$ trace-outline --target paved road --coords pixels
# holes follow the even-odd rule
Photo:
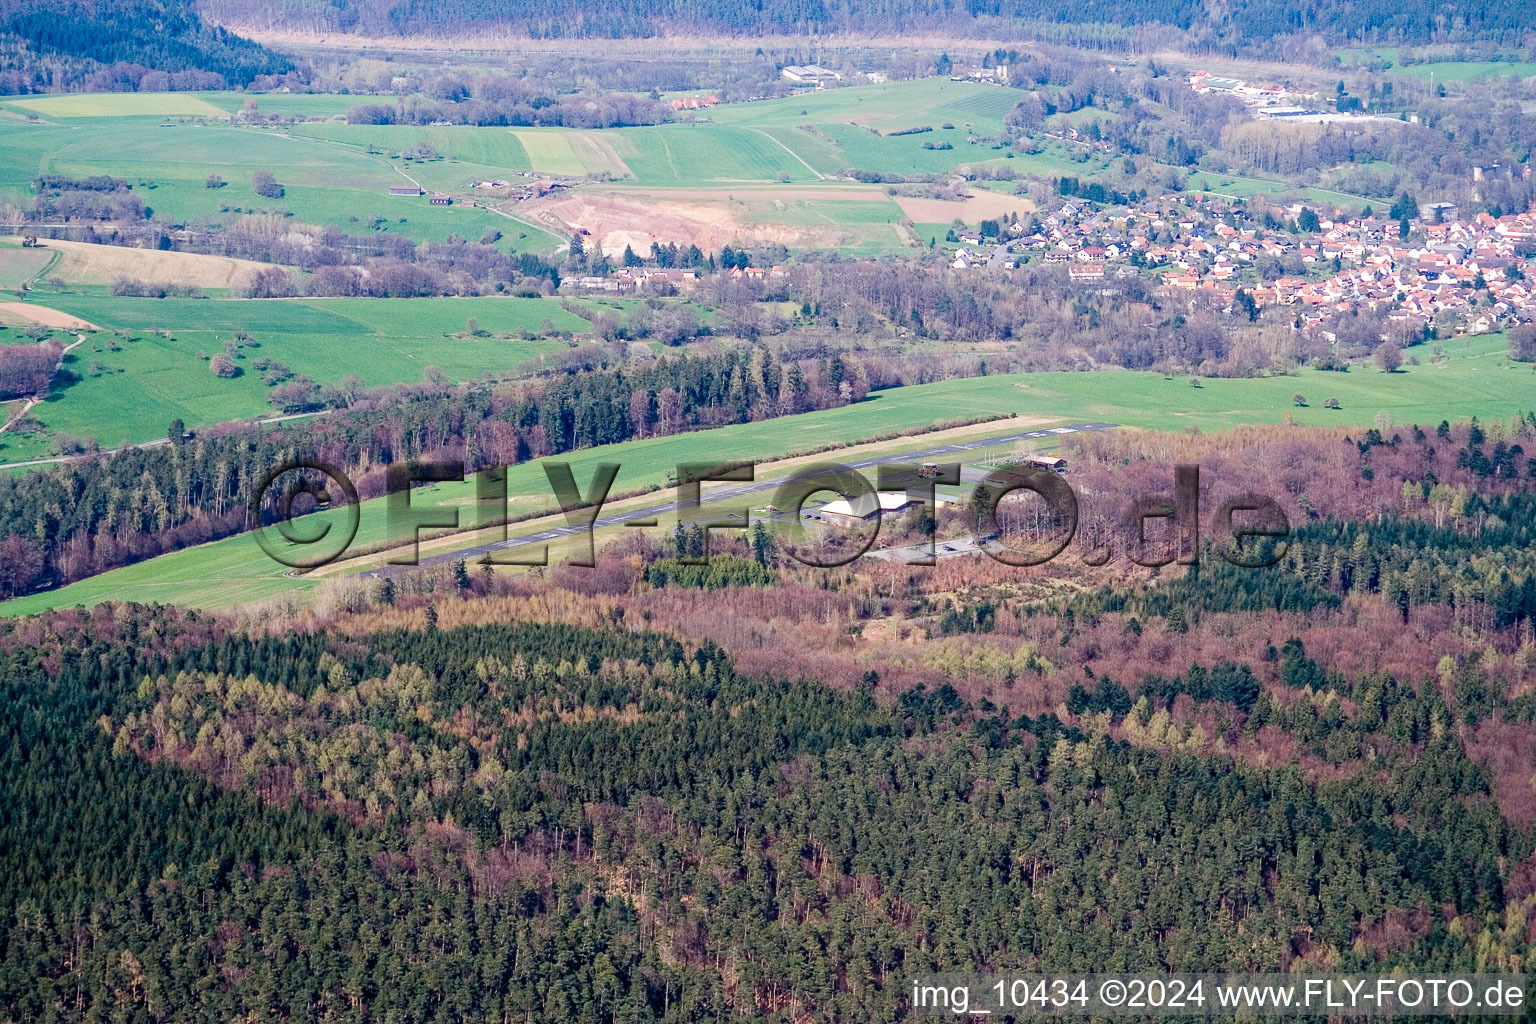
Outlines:
[[[1117,424],[1094,422],[975,439],[921,450],[846,461],[838,460],[835,453],[827,453],[827,460],[858,470],[867,469],[885,463],[960,461],[957,457],[967,452],[999,445],[1113,428]],[[420,566],[439,565],[459,560],[473,562],[487,554],[528,546],[545,544],[580,532],[585,527],[562,525],[527,535],[422,557]],[[624,525],[655,526],[661,516],[675,510],[675,498],[600,516],[595,521],[594,528]],[[771,492],[782,484],[783,478],[714,487],[705,496],[706,503],[713,504],[751,495]],[[387,566],[362,573],[363,578],[372,579],[412,570],[415,566]],[[961,479],[967,482],[980,481],[987,471],[963,467]]]
[[[865,557],[904,564],[916,564],[932,556],[941,559],[974,554],[982,551],[981,547],[973,538],[956,538],[949,540],[935,540],[931,553],[927,544],[905,546],[869,551]]]

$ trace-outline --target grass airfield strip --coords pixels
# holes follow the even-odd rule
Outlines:
[[[1357,365],[1348,373],[1309,370],[1266,378],[1204,379],[1197,389],[1186,378],[1131,371],[1061,372],[958,379],[879,392],[853,406],[583,450],[556,457],[571,464],[579,486],[590,480],[596,462],[617,461],[622,466],[614,492],[663,483],[678,463],[765,459],[939,422],[957,416],[1009,415],[1063,422],[1101,421],[1156,430],[1220,429],[1246,423],[1278,423],[1288,413],[1298,425],[1369,427],[1383,411],[1398,425],[1514,415],[1532,409],[1536,387],[1530,366],[1509,362],[1502,335],[1445,341],[1445,363],[1409,365],[1389,376]],[[238,536],[119,569],[57,590],[0,603],[0,614],[11,615],[108,600],[162,601],[218,609],[317,586],[320,578],[287,579],[248,537]],[[512,510],[553,508],[552,496],[540,464],[529,461],[508,473]],[[475,485],[463,482],[414,491],[415,502],[471,508]],[[357,545],[373,545],[385,541],[383,504],[365,502]],[[903,440],[909,451],[930,447],[937,433]],[[1015,420],[996,424],[998,435],[1018,430]],[[835,461],[853,457],[846,448],[825,455]],[[1431,356],[1430,345],[1408,350],[1424,360]],[[1340,410],[1322,408],[1328,397],[1340,398]],[[514,535],[535,530],[530,523],[512,527]],[[1294,407],[1294,394],[1305,395],[1308,406]]]
[[[296,577],[266,555],[250,535],[242,534],[120,568],[62,588],[0,603],[0,615],[23,615],[52,608],[97,604],[108,600],[173,603],[208,609],[226,608],[287,594],[311,590],[330,579],[359,573],[399,555],[398,549],[345,560],[311,574]],[[570,462],[579,487],[587,486],[597,462],[618,461],[622,467],[613,491],[666,482],[666,471],[681,462],[722,461],[753,457],[751,451],[765,452],[759,423],[588,449],[550,459]],[[808,462],[850,460],[875,454],[892,454],[993,435],[1014,433],[1057,422],[1056,418],[1017,418],[838,449],[820,455],[789,458],[760,471],[759,476],[782,475]],[[514,537],[565,524],[539,461],[512,467],[508,474],[509,509],[512,515],[546,508],[552,514],[509,526]],[[475,485],[472,478],[466,482],[429,485],[411,491],[413,509],[459,509],[462,523],[473,522]],[[793,434],[794,441],[755,457],[765,459],[841,440],[847,419],[811,412],[791,419],[817,419]],[[385,498],[364,501],[354,548],[386,541]],[[501,537],[497,527],[494,537],[465,533],[434,537],[432,530],[424,533],[421,548],[423,557]],[[604,505],[605,513],[674,498],[667,488]],[[304,518],[297,527],[307,531],[327,522],[340,529],[345,512],[337,511]],[[552,543],[552,562],[557,561],[561,547]],[[717,436],[726,430],[735,435],[725,440]],[[762,495],[755,507],[770,498]]]
[[[1021,432],[1041,432],[1040,444],[1054,443],[1058,437],[1047,432],[1061,421],[1021,416],[907,437],[856,444],[826,452],[759,461],[753,482],[705,482],[700,489],[702,504],[732,500],[732,506],[746,505],[756,509],[773,500],[773,486],[792,472],[814,464],[831,462],[851,466],[874,485],[874,462],[900,461],[905,455],[925,461],[970,459],[972,451],[985,451],[999,443],[1015,441]],[[551,495],[545,494],[541,502],[552,510],[550,515],[508,526],[509,540],[503,542],[501,527],[425,536],[418,548],[423,566],[439,564],[461,557],[477,559],[494,546],[494,558],[526,557],[536,544],[548,540],[552,551],[572,543],[564,517],[554,510]],[[677,523],[675,488],[668,488],[604,504],[594,530],[601,535],[641,518],[657,518],[660,530],[669,530]],[[399,553],[397,548],[330,564],[312,575],[319,577],[353,575],[386,566]],[[461,506],[461,523],[471,520],[467,508],[474,498],[443,503]],[[574,469],[580,487],[588,482]],[[518,549],[512,557],[501,553],[510,548]]]

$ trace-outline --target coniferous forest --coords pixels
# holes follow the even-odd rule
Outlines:
[[[0,315],[0,1024],[910,1024],[916,977],[939,974],[1526,974],[1536,954],[1536,352],[1535,4],[1015,0],[0,0]],[[304,566],[343,502],[323,472],[371,517],[332,563]],[[843,460],[880,488],[871,510],[846,476],[794,503],[794,485]],[[452,511],[466,529],[401,525]]]
[[[615,0],[596,5],[567,0],[550,3],[486,3],[481,0],[362,2],[358,0],[311,0],[302,4],[273,4],[258,0],[215,0],[209,8],[230,23],[260,23],[265,17],[278,17],[297,27],[375,35],[451,34],[468,30],[521,29],[534,38],[634,38],[691,33],[748,36],[847,32],[936,31],[967,35],[1051,25],[1100,26],[1103,37],[1123,36],[1127,27],[1159,25],[1191,32],[1195,37],[1225,45],[1252,45],[1280,35],[1309,31],[1335,38],[1422,43],[1453,34],[1461,38],[1499,38],[1518,45],[1531,26],[1531,13],[1520,5],[1470,4],[1453,9],[1432,0],[1408,3],[1302,4],[1252,0],[1216,7],[1179,0],[1129,4],[1120,0],[1058,0],[1045,4],[1003,0],[971,0],[964,4],[937,5],[909,0],[828,0],[814,3],[780,0],[744,5],[724,5],[692,0],[661,5]]]
[[[1528,859],[1533,837],[1500,820],[1485,775],[1444,731],[1449,713],[1433,692],[1393,687],[1375,729],[1419,731],[1422,754],[1381,782],[1365,778],[1313,784],[1296,768],[1264,769],[1091,735],[1052,716],[980,715],[952,692],[908,692],[894,707],[820,686],[746,679],[710,644],[690,653],[662,636],[556,627],[478,626],[378,633],[366,647],[333,637],[254,641],[144,608],[51,622],[52,640],[12,651],[6,666],[5,905],[0,986],[9,1020],[130,1020],[711,1020],[747,1011],[760,1018],[889,1019],[910,972],[1006,965],[1271,969],[1293,954],[1298,937],[1337,949],[1344,965],[1396,962],[1468,969],[1479,953],[1462,937],[1431,926],[1391,951],[1363,949],[1356,936],[1374,921],[1446,907],[1496,920],[1506,899],[1501,864]]]
[[[1022,571],[975,556],[926,569],[874,562],[816,571],[785,557],[770,537],[722,538],[718,572],[677,561],[694,539],[624,538],[601,553],[598,567],[507,578],[472,565],[360,584],[335,600],[232,617],[114,603],[8,622],[0,634],[0,1021],[849,1021],[906,1019],[908,978],[936,971],[1516,971],[1531,953],[1536,883],[1536,746],[1529,737],[1536,652],[1529,536],[1530,422],[1523,420],[1350,436],[1262,428],[1211,437],[1134,434],[1085,438],[1071,452],[1083,492],[1155,487],[1171,457],[1236,468],[1210,490],[1267,486],[1280,495],[1297,465],[1330,466],[1285,500],[1297,528],[1275,566],[1241,571],[1210,555],[1194,571],[1063,564]],[[965,525],[966,509],[946,509],[927,527],[947,536]]]
[[[221,28],[205,23],[190,3],[174,0],[7,0],[0,4],[0,85],[6,93],[40,91],[69,82],[96,90],[221,88],[230,85],[244,86],[260,75],[282,75],[294,69],[292,60]]]

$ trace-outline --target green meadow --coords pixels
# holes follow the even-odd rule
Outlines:
[[[587,166],[577,153],[572,140],[576,133],[568,130],[553,129],[522,129],[511,133],[524,152],[527,165],[537,172],[555,175],[572,176],[582,175],[588,172]]]
[[[388,151],[406,151],[425,143],[446,157],[491,168],[521,170],[532,169],[533,164],[517,133],[507,128],[484,128],[463,126],[358,125],[334,122],[298,124],[293,129],[293,136],[338,143],[358,148],[374,147]]]
[[[1457,60],[1452,58],[1451,47],[1431,47],[1408,50],[1390,47],[1341,49],[1333,52],[1347,62],[1362,61],[1383,61],[1386,65],[1386,73],[1442,82],[1466,82],[1491,77],[1512,76],[1524,78],[1536,75],[1536,63],[1525,59],[1523,54],[1508,54],[1522,59],[1502,60]],[[1416,57],[1415,63],[1403,63],[1405,56]]]
[[[1536,62],[1526,61],[1507,62],[1503,61],[1436,61],[1419,64],[1395,66],[1390,69],[1391,73],[1428,80],[1432,78],[1440,82],[1467,82],[1485,78],[1509,76],[1522,79],[1536,75]]]
[[[854,171],[935,176],[967,168],[1006,167],[1021,176],[1092,176],[1112,170],[1113,159],[1075,144],[1041,135],[1036,153],[991,145],[1021,94],[1015,89],[971,82],[929,79],[842,87],[686,112],[677,123],[601,130],[423,125],[353,125],[343,120],[349,106],[383,97],[254,95],[259,110],[309,119],[277,128],[230,122],[248,97],[241,93],[76,95],[0,98],[0,145],[9,159],[0,163],[0,200],[30,204],[29,184],[39,172],[125,176],[156,215],[176,222],[228,226],[247,213],[278,213],[300,223],[333,224],[352,234],[392,233],[420,242],[501,235],[499,244],[517,252],[556,253],[565,240],[519,213],[515,202],[499,212],[471,204],[470,182],[525,173],[592,178],[639,190],[669,187],[797,186]],[[840,207],[804,212],[791,200],[753,223],[828,218],[846,228],[847,247],[853,255],[889,251],[906,243],[895,231],[866,231],[878,212]],[[1358,196],[1196,169],[1189,187],[1231,197],[1290,194],[1318,204],[1360,205]],[[424,197],[391,197],[387,188],[407,181],[458,197],[452,206],[432,207]],[[280,199],[262,199],[251,193],[250,178],[256,170],[273,170],[286,192]],[[1054,127],[1084,123],[1091,114],[1056,115]],[[206,188],[208,175],[223,177],[225,188]],[[425,145],[438,156],[416,159]]]
[[[1262,194],[1274,199],[1283,196],[1292,196],[1301,201],[1323,205],[1358,209],[1367,203],[1365,198],[1347,193],[1312,187],[1296,187],[1281,181],[1196,169],[1188,178],[1189,189],[1210,193],[1227,198],[1249,199]]]
[[[196,93],[172,92],[168,93],[87,93],[10,98],[5,102],[7,106],[48,118],[103,118],[141,116],[165,117],[182,116],[224,117],[227,112]]]
[[[377,98],[350,94],[335,94],[273,93],[255,94],[229,91],[198,94],[213,105],[230,114],[242,111],[247,100],[255,99],[260,113],[302,117],[344,117],[351,107]]]
[[[56,254],[46,249],[28,248],[12,244],[0,243],[0,289],[12,290],[22,288],[49,267]]]
[[[432,207],[425,198],[390,197],[388,187],[406,182],[402,169],[428,189],[461,191],[471,179],[504,174],[527,162],[516,136],[504,129],[460,128],[442,143],[464,151],[470,162],[390,160],[389,150],[411,147],[449,130],[404,128],[378,145],[386,152],[370,153],[361,133],[355,143],[346,140],[345,124],[302,125],[296,131],[232,126],[223,120],[164,123],[150,117],[81,115],[53,123],[0,122],[0,147],[8,158],[0,163],[0,197],[26,207],[31,204],[30,183],[38,174],[111,175],[127,179],[153,214],[178,223],[196,222],[225,227],[247,213],[277,213],[304,224],[335,225],[353,235],[385,230],[419,242],[440,241],[451,235],[478,238],[492,230],[502,233],[502,245],[514,251],[552,252],[562,241],[538,228],[462,202],[450,207]],[[260,169],[274,172],[285,192],[277,199],[258,198],[250,188],[251,175]],[[141,93],[44,97],[36,101],[135,99]],[[222,188],[207,188],[210,174],[224,179]]]
[[[633,182],[643,185],[724,184],[735,182],[767,182],[783,177],[791,182],[816,180],[817,173],[772,136],[748,126],[684,123],[614,130],[614,148],[633,174]]]
[[[743,219],[748,224],[801,226],[834,229],[845,239],[835,250],[840,254],[848,256],[871,256],[889,252],[906,244],[896,229],[906,218],[899,206],[890,201],[856,201],[825,199],[799,199],[780,203],[770,207],[760,205],[750,211]]]
[[[457,382],[507,375],[519,363],[566,347],[560,340],[530,337],[541,328],[577,332],[589,326],[552,299],[496,298],[452,299],[323,299],[295,300],[143,299],[61,294],[39,296],[42,302],[107,328],[127,331],[130,341],[107,331],[95,333],[66,357],[67,374],[32,414],[51,431],[112,446],[162,437],[170,420],[179,417],[190,427],[272,413],[267,387],[253,364],[266,357],[323,384],[356,373],[368,386],[419,382],[428,367],[437,367]],[[239,349],[237,378],[219,378],[209,370],[207,357],[217,354],[239,329],[253,336],[257,345]],[[0,457],[11,463],[48,454],[45,435],[7,435]],[[475,318],[483,337],[464,337],[468,319]]]
[[[1004,117],[1019,100],[1016,90],[975,83],[932,78],[915,81],[843,87],[815,92],[805,92],[782,98],[721,106],[701,112],[701,116],[722,124],[785,125],[839,123],[868,123],[884,132],[948,122],[988,132],[1001,131]]]
[[[762,459],[963,417],[1015,414],[1067,422],[1102,421],[1143,428],[1217,430],[1250,423],[1280,423],[1288,415],[1301,425],[1369,427],[1385,412],[1395,425],[1509,416],[1536,408],[1536,379],[1529,365],[1511,363],[1504,354],[1504,338],[1496,335],[1445,342],[1443,361],[1431,363],[1431,345],[1408,350],[1422,362],[1387,375],[1357,364],[1348,373],[1303,370],[1293,375],[1246,379],[1202,379],[1195,388],[1189,378],[1130,371],[1024,374],[957,380],[877,392],[858,405],[772,420],[589,449],[556,457],[571,464],[578,481],[588,480],[597,462],[620,462],[615,491],[665,484],[666,472],[680,463]],[[319,580],[285,577],[248,536],[238,536],[117,570],[61,589],[0,604],[0,614],[19,615],[55,607],[115,600],[155,601],[218,608],[315,588]],[[513,468],[507,474],[514,513],[552,507],[542,467],[533,461]],[[414,503],[469,509],[473,485],[441,484],[412,493]],[[383,501],[372,501],[361,508],[358,546],[385,540]],[[1339,398],[1340,410],[1323,408],[1327,398]],[[1293,405],[1295,394],[1306,396],[1306,407]],[[1019,429],[999,422],[999,434]]]

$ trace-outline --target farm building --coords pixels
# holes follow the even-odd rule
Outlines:
[[[822,520],[832,525],[853,526],[859,523],[872,521],[886,514],[900,514],[925,503],[902,492],[881,491],[872,493],[867,492],[852,500],[840,498],[826,504],[819,513]],[[935,496],[934,501],[937,505],[949,504],[949,500]]]
[[[430,205],[437,206],[443,206],[452,205],[453,201],[452,197],[445,195],[437,194],[432,196],[429,201]]]
[[[415,186],[390,186],[387,193],[392,196],[419,196],[423,194],[423,190],[419,187]]]
[[[835,72],[814,64],[802,66],[787,66],[780,70],[782,77],[789,81],[804,84],[814,84],[819,88],[828,82],[833,82],[841,80],[841,75]]]
[[[690,289],[697,283],[698,275],[695,270],[657,270],[651,271],[637,270],[628,275],[633,281],[636,290],[642,290],[648,286],[663,287],[670,287],[678,289]]]

